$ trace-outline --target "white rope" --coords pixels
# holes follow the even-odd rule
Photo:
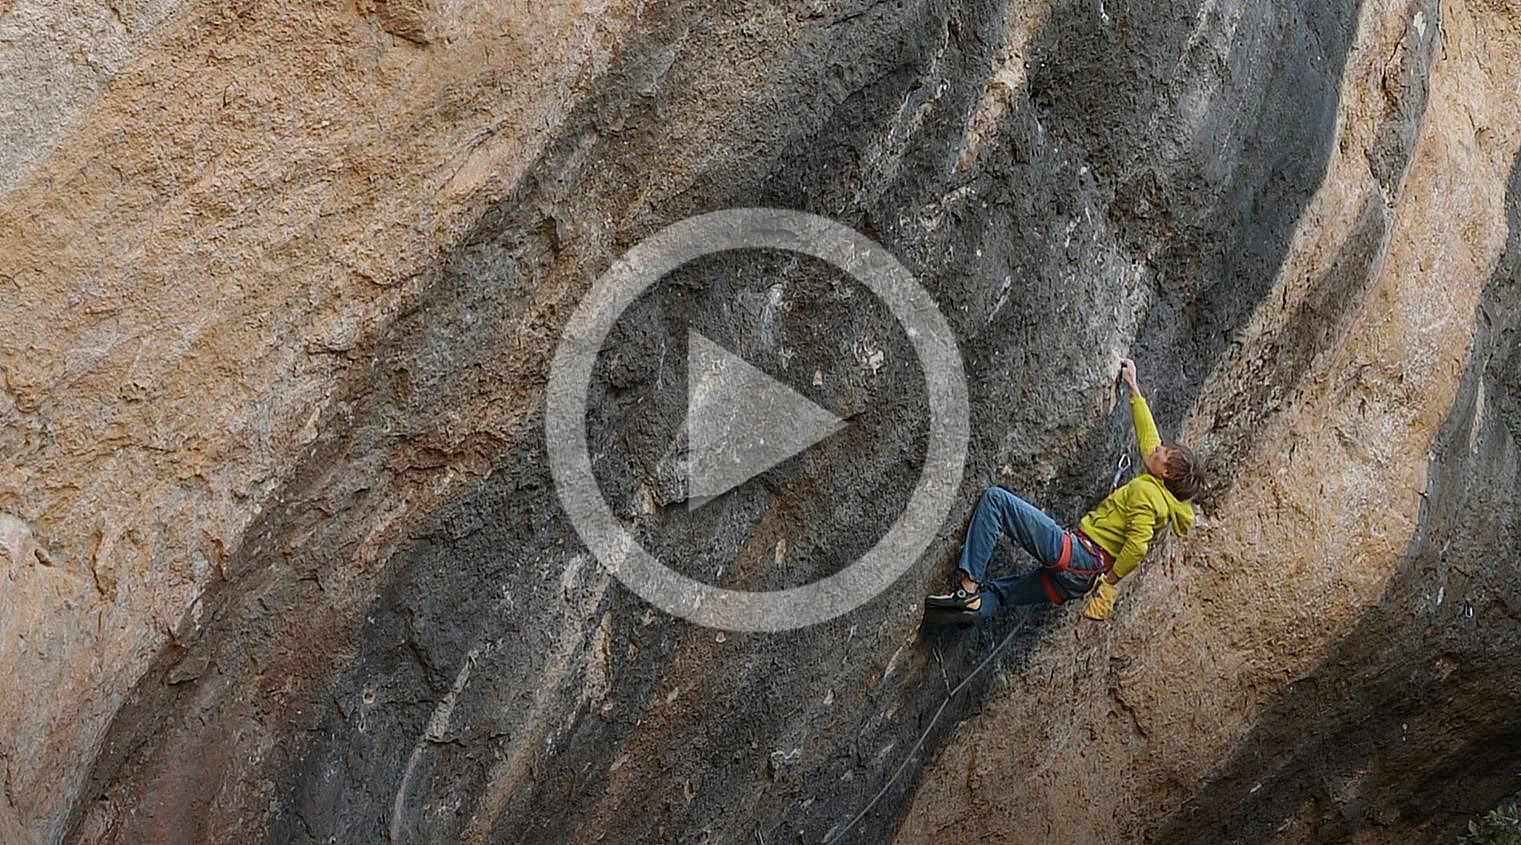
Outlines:
[[[892,776],[865,806],[850,821],[844,828],[826,837],[823,841],[823,845],[832,845],[837,842],[855,826],[875,805],[895,783],[908,764],[919,751],[927,737],[954,696],[983,671],[992,660],[1013,638],[1020,631],[1020,626],[1016,626],[1004,638],[978,665],[972,672],[957,685],[948,691],[926,727],[912,748],[894,772]]]

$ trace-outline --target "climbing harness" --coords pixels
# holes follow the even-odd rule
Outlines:
[[[1114,558],[1099,544],[1080,531],[1064,532],[1060,556],[1054,564],[1043,568],[1039,574],[1040,583],[1048,598],[1053,604],[1061,605],[1066,599],[1052,577],[1052,573],[1069,572],[1078,576],[1091,578],[1108,573],[1113,568]],[[1121,479],[1132,465],[1131,456],[1128,452],[1121,454],[1113,476],[1110,491],[1111,495],[1118,488]],[[1072,566],[1072,549],[1074,537],[1088,553],[1097,566]]]
[[[1062,540],[1062,548],[1059,558],[1054,564],[1042,568],[1039,572],[1039,580],[1050,601],[1058,606],[1067,599],[1057,587],[1052,577],[1053,573],[1068,572],[1081,577],[1093,578],[1108,573],[1113,567],[1113,557],[1097,543],[1080,531],[1064,532]],[[1072,554],[1074,538],[1086,550],[1096,566],[1073,565]]]

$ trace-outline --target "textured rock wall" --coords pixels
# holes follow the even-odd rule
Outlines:
[[[596,74],[627,14],[598,23],[597,8],[476,5],[449,13],[459,32],[448,50],[425,51],[388,35],[380,21],[347,4],[187,4],[174,9],[106,5],[65,22],[67,7],[19,2],[0,8],[6,123],[0,241],[0,299],[5,311],[0,507],[44,557],[11,556],[2,673],[48,695],[8,695],[1,711],[8,785],[19,812],[46,842],[57,838],[111,718],[154,657],[195,631],[205,613],[204,590],[226,578],[248,527],[301,462],[324,414],[350,400],[337,392],[361,339],[408,306],[424,269],[534,157],[582,74]],[[371,524],[378,539],[405,507],[397,500]]]
[[[35,842],[921,841],[954,823],[991,842],[1435,841],[1515,785],[1521,572],[1502,554],[1517,538],[1517,154],[1518,8],[1501,2],[920,3],[891,4],[363,4],[142,7],[25,51],[0,40],[12,99],[0,215],[4,458],[0,527],[10,587],[0,600],[0,676],[47,694],[5,696],[4,795]],[[838,620],[783,635],[718,634],[651,611],[587,556],[557,505],[544,464],[542,388],[558,330],[594,277],[633,242],[688,214],[745,204],[797,208],[837,218],[883,243],[917,273],[957,331],[972,390],[972,449],[958,506],[931,550],[890,592]],[[597,375],[591,433],[603,487],[621,515],[690,574],[747,590],[809,582],[859,553],[893,520],[924,439],[921,380],[893,318],[823,266],[748,252],[677,274],[622,320]],[[1114,358],[1134,351],[1163,428],[1199,445],[1214,478],[1198,535],[1165,548],[1125,590],[1116,620],[1093,627],[1067,609],[1021,612],[964,636],[917,631],[919,596],[941,582],[980,487],[1003,479],[1070,519],[1102,485],[1131,435],[1109,392]],[[853,422],[814,454],[690,515],[664,487],[681,409],[686,326],[698,326]],[[18,1],[0,10],[6,31],[42,32],[45,10]],[[990,665],[929,724],[954,684],[1002,644]]]
[[[1486,9],[1446,8],[1425,89],[1430,93],[1393,203],[1368,201],[1392,195],[1370,146],[1340,143],[1300,236],[1273,298],[1206,386],[1185,427],[1225,467],[1221,454],[1239,455],[1228,490],[1217,491],[1208,529],[1140,580],[1127,625],[1067,653],[1083,665],[1063,694],[1074,712],[1059,720],[1039,715],[1053,692],[1028,676],[975,721],[997,739],[991,753],[944,759],[915,804],[904,842],[943,822],[946,808],[970,800],[1009,841],[1020,841],[1024,825],[1052,820],[1102,842],[1119,820],[1125,841],[1444,841],[1463,811],[1475,811],[1515,776],[1514,688],[1505,678],[1515,632],[1516,571],[1503,550],[1515,544],[1517,471],[1514,433],[1504,434],[1518,382],[1513,370],[1517,161],[1512,142],[1492,143],[1510,121],[1475,93],[1494,80],[1486,60],[1463,58],[1475,44],[1514,43],[1516,28]],[[1382,55],[1349,59],[1340,104],[1342,135],[1354,134],[1366,108],[1403,89]],[[1487,192],[1446,194],[1455,172],[1486,172]],[[1362,24],[1414,37],[1414,16],[1381,19],[1366,9]],[[1109,783],[1082,806],[1059,798],[1096,780]],[[1364,124],[1375,145],[1391,132]],[[1471,137],[1451,128],[1472,121]],[[1179,678],[1198,686],[1179,694]]]

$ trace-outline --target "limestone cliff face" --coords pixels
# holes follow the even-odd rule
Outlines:
[[[6,320],[0,335],[0,679],[0,840],[27,842],[921,842],[952,826],[985,842],[1436,842],[1513,787],[1521,768],[1521,501],[1521,119],[1521,5],[1493,0],[794,3],[129,3],[90,8],[0,0],[0,298]],[[562,513],[545,466],[544,385],[559,331],[596,277],[633,243],[687,215],[736,206],[792,207],[845,222],[886,246],[915,273],[954,327],[971,385],[971,450],[957,504],[931,548],[889,592],[835,620],[782,635],[719,633],[655,612],[598,566]],[[826,266],[741,252],[677,273],[621,320],[595,377],[589,427],[600,480],[617,513],[689,575],[740,589],[776,589],[828,575],[875,541],[903,504],[925,437],[922,376],[892,315]],[[1070,607],[1021,611],[964,635],[918,630],[920,596],[943,583],[976,494],[1003,480],[1070,521],[1106,483],[1131,436],[1110,384],[1118,356],[1133,353],[1164,431],[1198,446],[1212,478],[1197,533],[1152,554],[1106,625],[1085,624]],[[690,325],[851,419],[816,452],[690,514],[668,487]]]

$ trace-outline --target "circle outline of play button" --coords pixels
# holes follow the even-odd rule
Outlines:
[[[969,434],[968,390],[955,336],[933,300],[891,252],[852,229],[822,216],[782,209],[740,208],[710,212],[673,223],[628,249],[594,284],[567,322],[552,361],[546,393],[545,436],[551,473],[559,501],[583,542],[608,572],[645,600],[667,612],[703,626],[730,631],[779,632],[817,624],[856,609],[887,588],[920,557],[942,524],[962,480]],[[886,534],[861,557],[835,573],[805,585],[770,591],[731,590],[698,581],[668,568],[650,555],[612,513],[593,474],[586,436],[587,397],[595,362],[617,318],[651,285],[685,263],[712,253],[742,249],[770,249],[801,253],[826,261],[868,287],[888,308],[907,333],[924,373],[930,420],[925,461],[906,507]]]

